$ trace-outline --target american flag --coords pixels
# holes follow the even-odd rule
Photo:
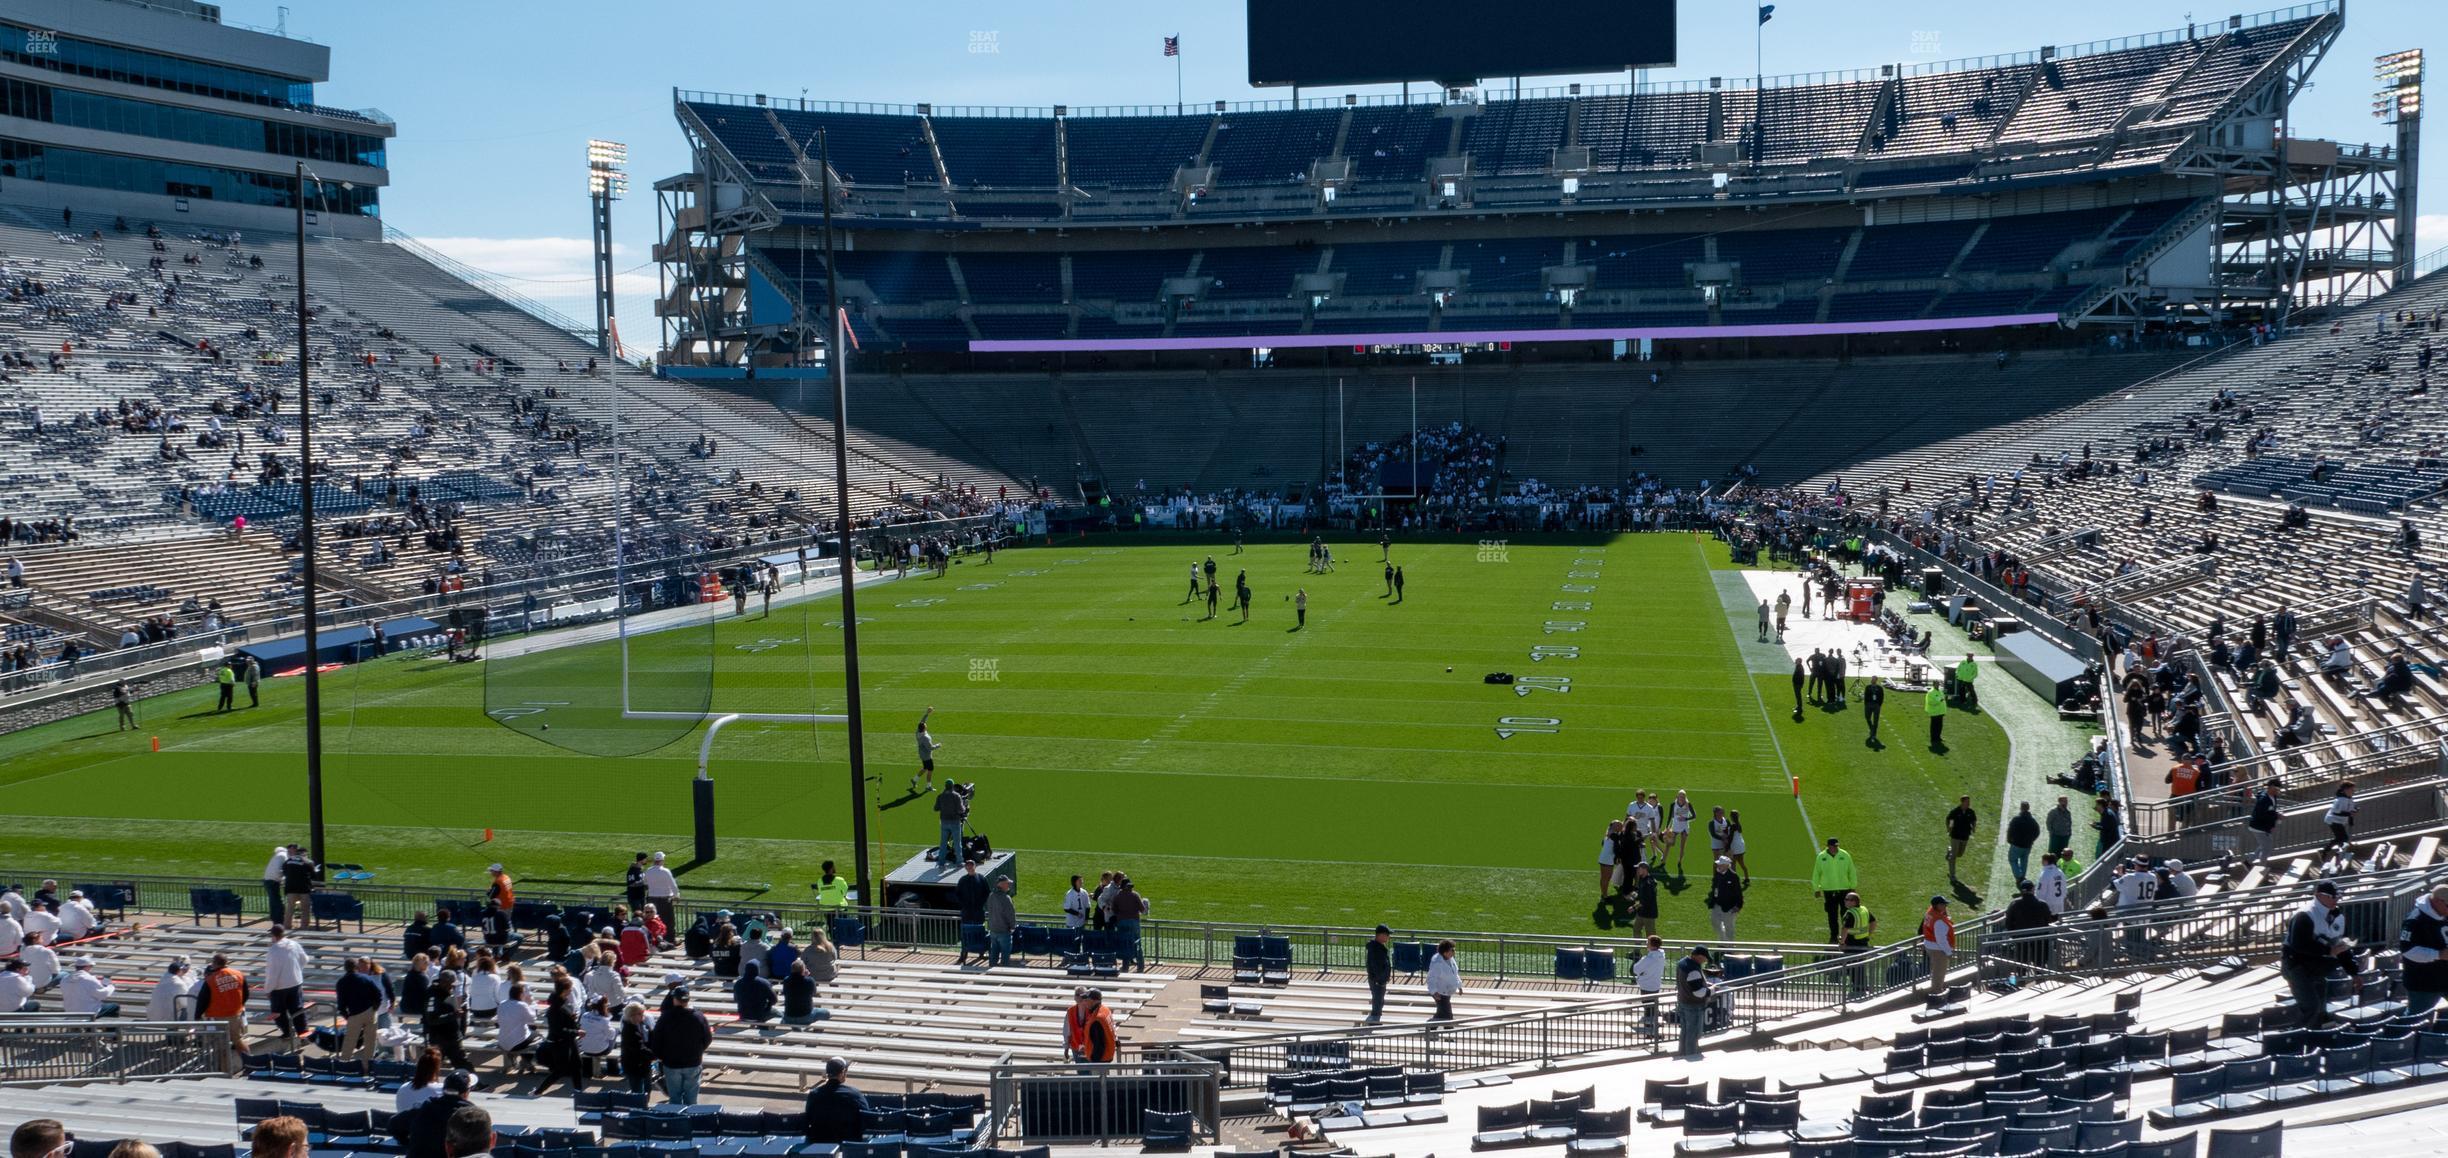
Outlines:
[[[1179,36],[1166,36],[1164,40],[1163,56],[1168,57],[1178,57],[1180,53]]]

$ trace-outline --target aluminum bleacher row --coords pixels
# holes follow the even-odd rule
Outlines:
[[[0,615],[41,632],[50,651],[69,638],[107,647],[141,619],[168,617],[185,632],[200,632],[209,613],[236,625],[292,614],[300,600],[295,558],[281,543],[296,532],[296,479],[251,483],[260,452],[295,462],[295,400],[267,416],[262,395],[295,392],[293,245],[286,237],[230,238],[191,230],[148,238],[143,221],[93,234],[63,234],[14,211],[0,211],[0,263],[10,287],[40,281],[48,292],[0,304],[0,344],[35,363],[0,379],[0,438],[22,466],[0,481],[0,510],[24,522],[64,514],[76,518],[78,544],[11,544],[30,580]],[[311,343],[317,359],[319,503],[325,522],[324,588],[361,604],[408,596],[459,548],[468,571],[528,564],[537,540],[609,527],[609,425],[616,394],[631,430],[630,482],[685,519],[686,534],[707,542],[766,537],[827,514],[832,494],[830,428],[804,427],[767,400],[650,378],[623,364],[586,372],[592,350],[572,336],[487,297],[403,245],[321,238],[310,241]],[[853,507],[861,515],[905,510],[899,495],[966,483],[992,491],[1015,481],[935,451],[853,432]],[[449,547],[406,533],[383,560],[339,525],[359,515],[405,516],[412,487],[428,501],[463,503]],[[583,441],[536,437],[512,412],[522,398]],[[162,413],[163,420],[125,431],[122,414]],[[229,437],[218,449],[198,444],[212,421]],[[709,459],[689,453],[700,435],[722,447]],[[251,532],[237,541],[218,529],[243,516]],[[71,351],[59,371],[43,364],[65,342]],[[164,259],[160,281],[145,267]]]
[[[1117,194],[1168,188],[1181,170],[1201,172],[1219,190],[1302,184],[1321,161],[1350,161],[1352,199],[1373,204],[1372,185],[1424,191],[1430,160],[1451,157],[1481,179],[1543,178],[1564,170],[1596,177],[1688,170],[1700,145],[1724,141],[1759,168],[1848,169],[1867,161],[1953,161],[1925,169],[1926,179],[1971,178],[1982,166],[2056,155],[2069,168],[2109,155],[2126,164],[2154,163],[2269,64],[2324,28],[2325,12],[2296,10],[2039,53],[1836,78],[1770,78],[1766,85],[1660,85],[1458,103],[1219,109],[1198,115],[1016,110],[990,115],[685,93],[679,103],[685,119],[731,155],[753,181],[796,185],[806,179],[799,160],[816,156],[820,132],[837,175],[855,190],[944,189],[930,211],[996,218],[1062,214],[1056,193]],[[1604,183],[1581,191],[1583,200],[1608,196]],[[1313,200],[1287,203],[1300,212],[1322,212]],[[1035,204],[1002,195],[1039,193]]]

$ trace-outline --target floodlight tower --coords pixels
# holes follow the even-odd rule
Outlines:
[[[626,194],[628,150],[625,144],[601,139],[590,139],[587,146],[588,182],[593,230],[593,258],[599,351],[608,357],[615,356],[611,221],[611,202]]]
[[[2420,252],[2417,242],[2421,93],[2424,65],[2423,51],[2419,48],[2385,54],[2375,58],[2374,76],[2380,87],[2374,94],[2374,115],[2396,126],[2396,146],[2399,163],[2391,285],[2404,285],[2414,276],[2412,266]]]

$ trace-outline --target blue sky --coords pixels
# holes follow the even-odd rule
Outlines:
[[[587,223],[581,168],[588,136],[625,140],[631,146],[633,195],[615,210],[624,333],[632,347],[653,345],[653,180],[684,169],[688,158],[668,107],[673,87],[857,101],[1035,105],[1171,104],[1175,64],[1160,55],[1164,35],[1183,37],[1182,85],[1190,102],[1284,98],[1288,92],[1247,86],[1242,4],[1045,0],[1025,4],[943,0],[875,4],[825,0],[698,0],[694,3],[421,0],[414,4],[292,3],[288,30],[332,47],[334,77],[317,95],[326,104],[384,109],[400,124],[384,206],[387,221],[467,262],[514,278],[532,297],[588,318]],[[1765,39],[1765,71],[1773,75],[1987,55],[2157,31],[2264,9],[2262,5],[2217,7],[2174,0],[2060,0],[2036,5],[1944,0],[1779,0]],[[2448,12],[2439,0],[2352,0],[2346,29],[2296,108],[2297,133],[2354,142],[2390,139],[2369,112],[2371,57],[2409,47],[2448,53]],[[1652,72],[1653,79],[1752,74],[1754,0],[1679,0],[1679,67]],[[2448,146],[2434,145],[2427,157],[2424,250],[2448,245]],[[270,0],[224,0],[225,20],[268,28],[280,18]],[[2448,91],[2448,72],[2434,66],[2433,93]]]

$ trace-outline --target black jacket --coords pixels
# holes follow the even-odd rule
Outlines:
[[[1393,971],[1389,946],[1372,938],[1366,945],[1366,976],[1372,984],[1382,985],[1390,981]]]
[[[862,1093],[846,1084],[827,1081],[820,1084],[808,1094],[805,1105],[806,1131],[805,1140],[810,1143],[841,1143],[859,1141],[864,1137],[864,1125],[871,1112]]]
[[[2037,841],[2042,833],[2039,820],[2027,811],[2020,811],[2008,821],[2005,834],[2006,843],[2012,847],[2029,850]]]
[[[2448,920],[2430,913],[2427,898],[2411,908],[2401,927],[2397,948],[2402,952],[2411,949],[2429,949],[2442,955],[2438,960],[2421,963],[2406,960],[2402,965],[2404,982],[2409,990],[2429,993],[2448,992]]]
[[[651,1045],[646,1026],[642,1024],[632,1024],[624,1018],[620,1028],[620,1050],[621,1064],[625,1075],[648,1074],[656,1059]]]
[[[2325,976],[2337,969],[2344,959],[2332,952],[2333,942],[2320,935],[2308,910],[2299,910],[2288,921],[2282,946],[2282,972],[2312,976]]]
[[[1738,912],[1744,905],[1744,885],[1739,874],[1730,868],[1714,872],[1705,902],[1707,907],[1726,912]]]
[[[710,1025],[704,1015],[692,1008],[675,1008],[664,1013],[655,1024],[649,1043],[657,1059],[668,1069],[686,1069],[700,1067],[713,1038]]]
[[[402,1144],[405,1158],[444,1158],[445,1128],[452,1112],[471,1103],[464,1097],[445,1092],[392,1119],[390,1129],[393,1137]]]
[[[287,894],[312,893],[314,886],[316,865],[309,859],[302,857],[291,857],[282,867],[283,892]]]
[[[2046,902],[2031,894],[2023,894],[2007,906],[2004,917],[2004,927],[2009,931],[2016,931],[2043,928],[2055,923],[2055,915]]]
[[[1883,685],[1874,679],[1865,683],[1860,694],[1865,712],[1875,712],[1882,706],[1885,696]]]
[[[985,908],[990,889],[983,874],[964,874],[956,883],[954,891],[958,905],[961,922],[967,924],[983,924],[985,920]]]
[[[1633,917],[1654,919],[1659,915],[1656,877],[1634,877],[1630,888],[1631,908]]]
[[[382,1001],[382,987],[370,977],[352,971],[343,974],[335,984],[335,1000],[339,1014],[344,1018],[377,1009]]]
[[[803,1020],[812,1016],[816,984],[812,976],[795,973],[784,979],[781,986],[785,1017]]]
[[[2265,791],[2255,795],[2249,827],[2259,832],[2273,832],[2278,825],[2281,817],[2280,809],[2272,796]]]
[[[1960,805],[1947,813],[1945,820],[1948,833],[1951,839],[1968,840],[1973,834],[1977,825],[1977,814],[1971,807]]]

